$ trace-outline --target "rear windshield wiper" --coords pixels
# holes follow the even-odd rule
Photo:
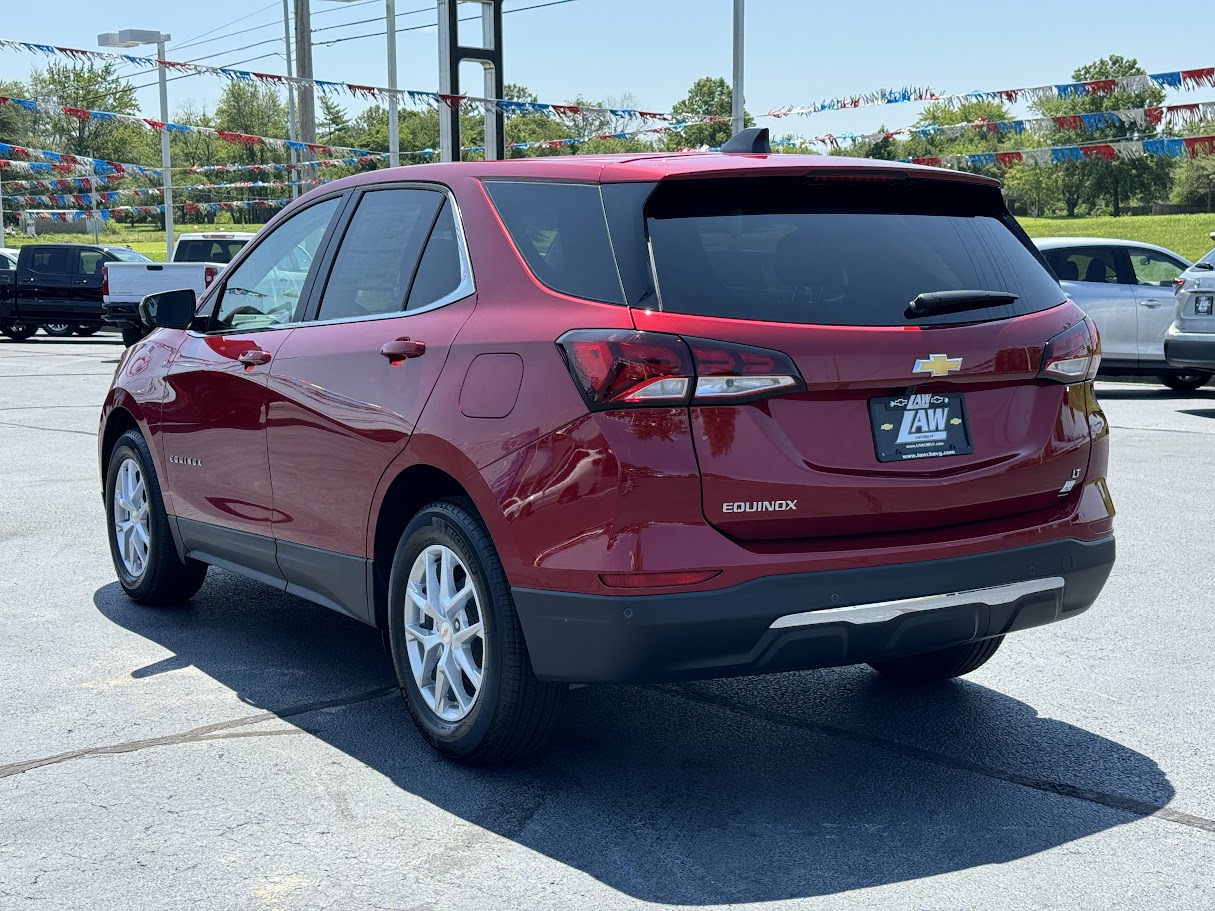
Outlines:
[[[979,290],[957,290],[953,291],[925,292],[919,295],[910,303],[905,311],[905,318],[912,319],[938,314],[958,312],[996,306],[1010,305],[1018,300],[1019,296],[1010,292]]]

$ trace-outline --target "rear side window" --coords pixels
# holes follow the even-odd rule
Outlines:
[[[624,303],[624,298],[608,232],[599,187],[592,184],[486,181],[485,188],[527,266],[541,283],[554,290],[574,297],[610,303]]]
[[[1011,292],[1020,298],[1012,305],[915,319],[915,325],[974,322],[1011,317],[1056,306],[1065,300],[1058,285],[1009,223],[994,188],[913,181],[891,184],[818,184],[803,178],[756,177],[727,180],[692,180],[660,184],[646,206],[647,225],[662,310],[680,313],[789,323],[866,326],[908,325],[904,312],[911,301],[924,292],[968,290]]]
[[[1045,251],[1044,256],[1056,274],[1060,281],[1079,281],[1091,283],[1119,283],[1119,278],[1115,250],[1109,247],[1087,247],[1085,248],[1058,248]]]
[[[50,274],[66,274],[73,271],[72,251],[64,248],[48,248],[34,251],[28,259],[28,268],[34,272]]]

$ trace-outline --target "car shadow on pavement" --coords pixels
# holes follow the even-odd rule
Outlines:
[[[848,668],[758,678],[646,687],[587,687],[572,691],[560,732],[546,753],[513,767],[482,769],[458,766],[436,757],[417,734],[396,691],[286,720],[448,813],[585,873],[636,899],[679,905],[719,905],[827,895],[1013,861],[1135,821],[1172,800],[1173,788],[1155,761],[1107,738],[1037,714],[1031,706],[966,680],[920,690],[899,689],[864,669]],[[317,606],[214,569],[203,589],[187,607],[154,609],[132,604],[114,583],[95,592],[94,605],[109,620],[172,651],[172,656],[129,673],[141,682],[191,665],[231,689],[248,705],[272,712],[396,685],[376,631]]]

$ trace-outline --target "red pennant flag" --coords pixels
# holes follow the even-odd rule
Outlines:
[[[448,94],[437,94],[439,100],[453,110],[458,110],[460,106],[465,99],[465,96]]]
[[[583,113],[582,108],[577,105],[551,105],[551,109],[558,114],[562,116],[566,116],[579,115]]]
[[[1117,157],[1116,152],[1112,145],[1104,144],[1097,145],[1081,146],[1081,151],[1086,159],[1099,158],[1108,161],[1113,161]]]
[[[150,119],[144,119],[144,122],[152,128],[158,133],[162,132],[165,129],[166,123]]]
[[[62,109],[63,113],[81,121],[86,121],[90,119],[90,112],[85,109],[64,106]]]
[[[1085,127],[1082,117],[1075,115],[1068,116],[1059,116],[1053,118],[1054,122],[1058,128],[1065,130],[1081,130]]]
[[[1117,81],[1113,79],[1085,81],[1084,84],[1088,90],[1088,94],[1099,95],[1105,95],[1114,93],[1117,89]]]
[[[1003,152],[996,153],[996,160],[999,166],[1003,168],[1008,168],[1013,164],[1023,160],[1023,156],[1021,152],[1017,151]]]
[[[1159,126],[1163,119],[1165,112],[1164,107],[1154,106],[1145,109],[1145,116],[1148,122],[1155,126]]]
[[[925,158],[913,159],[914,164],[933,167],[937,167],[941,166],[941,159],[938,157],[929,157]]]
[[[1181,79],[1184,86],[1191,88],[1201,86],[1215,86],[1215,67],[1181,71]]]
[[[1208,155],[1215,154],[1215,136],[1202,136],[1198,137],[1185,137],[1183,141],[1191,158],[1201,155]]]

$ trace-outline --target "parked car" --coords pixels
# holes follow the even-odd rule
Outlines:
[[[1199,371],[1210,377],[1215,371],[1215,315],[1212,311],[1215,298],[1215,249],[1180,275],[1176,283],[1176,303],[1173,322],[1166,335],[1164,345],[1166,358],[1171,366],[1184,370]]]
[[[1164,247],[1132,241],[1076,237],[1041,238],[1034,241],[1060,281],[1062,288],[1096,323],[1102,340],[1102,375],[1135,375],[1156,376],[1161,383],[1175,390],[1193,391],[1210,381],[1211,373],[1169,365],[1164,352],[1165,336],[1173,320],[1175,300],[1173,292],[1176,279],[1191,265],[1189,261]]]
[[[441,754],[468,761],[499,761],[537,748],[552,728],[569,684],[662,681],[866,663],[895,681],[943,680],[975,670],[992,656],[1007,633],[1079,615],[1095,601],[1114,563],[1113,508],[1107,486],[1108,426],[1091,388],[1101,357],[1093,323],[1066,297],[1004,205],[997,181],[966,173],[842,157],[733,154],[766,147],[766,131],[746,131],[721,152],[545,158],[427,165],[368,172],[328,184],[290,203],[203,294],[167,292],[143,304],[156,330],[123,354],[102,411],[98,444],[110,547],[120,586],[139,603],[179,603],[196,592],[214,564],[345,613],[384,631],[409,710],[422,734]]]
[[[175,244],[172,263],[212,263],[227,264],[255,235],[247,232],[206,232],[204,233],[186,233],[179,236]]]
[[[102,266],[108,262],[125,261],[147,261],[146,257],[127,247],[67,243],[63,244],[32,244],[20,248],[16,270],[0,271],[0,333],[18,341],[30,338],[40,326],[71,326],[66,335],[82,327],[89,329],[102,327]]]

